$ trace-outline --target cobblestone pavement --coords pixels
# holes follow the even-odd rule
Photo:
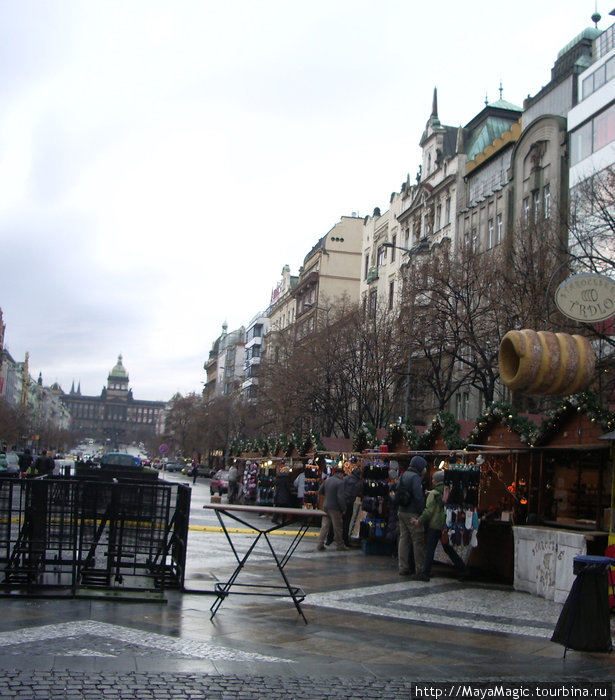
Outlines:
[[[123,700],[186,698],[410,698],[413,683],[449,680],[473,682],[615,681],[615,658],[608,654],[567,651],[549,640],[562,605],[482,580],[459,583],[448,567],[436,566],[431,582],[414,582],[399,577],[395,560],[389,556],[365,556],[358,548],[347,552],[316,552],[313,538],[306,537],[285,568],[290,580],[299,583],[307,593],[302,607],[309,622],[305,625],[289,599],[231,596],[224,600],[213,622],[210,618],[214,582],[226,579],[235,565],[223,536],[215,532],[190,532],[186,593],[167,591],[164,603],[141,600],[3,598],[0,619],[0,698],[117,698]],[[272,579],[271,560],[266,551],[256,551],[244,579],[253,583]]]

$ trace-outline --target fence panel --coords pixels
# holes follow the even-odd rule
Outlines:
[[[75,596],[86,595],[96,589],[120,591],[161,591],[165,588],[183,588],[191,489],[187,485],[135,480],[105,481],[102,475],[94,479],[73,477],[30,479],[0,478],[0,564],[3,574],[0,580],[0,593],[32,595],[58,588]]]

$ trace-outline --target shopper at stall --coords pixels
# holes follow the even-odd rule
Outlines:
[[[422,570],[417,569],[416,573],[410,577],[414,580],[425,581],[430,581],[431,569],[437,545],[441,538],[445,522],[445,510],[442,496],[444,489],[444,471],[438,469],[432,476],[433,489],[429,492],[424,510],[420,517],[413,519],[413,526],[423,528],[428,527],[424,563]],[[455,567],[460,571],[460,575],[464,577],[468,576],[468,568],[449,542],[442,540],[443,549]]]
[[[288,508],[292,507],[291,476],[291,470],[287,467],[282,465],[279,469],[275,479],[274,506],[281,508]],[[284,524],[287,518],[283,515],[275,515],[272,521],[276,524]]]
[[[344,495],[344,471],[343,467],[338,467],[335,472],[322,483],[319,489],[319,493],[324,494],[324,500],[323,509],[326,514],[322,519],[321,527],[318,538],[317,550],[322,551],[325,549],[325,541],[331,527],[333,529],[335,546],[338,551],[348,550],[348,548],[344,543],[342,529],[343,525],[342,520],[346,507]]]
[[[238,476],[239,478],[238,470],[235,464],[232,464],[229,469],[228,474],[228,500],[229,504],[233,504],[236,500],[238,491]]]
[[[425,505],[425,498],[422,486],[422,481],[427,465],[425,458],[417,455],[412,458],[408,469],[401,474],[396,487],[395,498],[398,509],[398,524],[399,528],[398,549],[398,566],[400,575],[408,575],[413,573],[410,569],[410,551],[413,555],[415,572],[421,572],[424,566],[425,552],[425,538],[424,527],[419,524],[413,524],[423,512]]]
[[[354,467],[351,472],[345,476],[343,481],[344,487],[345,511],[342,520],[342,531],[344,544],[350,548],[350,526],[353,516],[355,508],[355,502],[357,498],[361,496],[363,489],[363,482],[360,467]]]
[[[298,507],[302,508],[304,503],[305,489],[305,472],[303,467],[300,472],[296,477],[293,482],[293,487],[296,501],[294,505]]]

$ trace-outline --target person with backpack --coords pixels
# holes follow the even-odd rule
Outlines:
[[[423,528],[427,525],[427,540],[423,567],[414,574],[410,579],[421,581],[429,581],[433,561],[438,541],[441,541],[442,533],[445,523],[445,512],[443,499],[444,483],[444,470],[436,470],[432,476],[433,488],[429,493],[424,511],[420,516],[413,521],[413,525]],[[442,540],[443,549],[453,564],[460,572],[460,576],[464,577],[468,576],[468,570],[464,562],[449,542]]]
[[[425,538],[423,526],[414,524],[425,509],[425,498],[422,483],[423,476],[426,470],[427,462],[423,457],[417,455],[412,458],[408,469],[402,473],[398,481],[395,493],[395,499],[398,510],[398,526],[399,530],[398,547],[398,566],[400,575],[405,576],[423,571],[425,552]],[[410,569],[410,551],[412,547],[415,569],[413,573]]]

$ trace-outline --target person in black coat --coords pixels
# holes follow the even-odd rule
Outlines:
[[[284,466],[279,469],[274,486],[275,491],[274,496],[274,507],[287,508],[292,507],[291,472],[289,468]],[[280,522],[279,516],[274,516],[273,521],[276,524]],[[281,516],[281,525],[286,521],[286,516]]]

